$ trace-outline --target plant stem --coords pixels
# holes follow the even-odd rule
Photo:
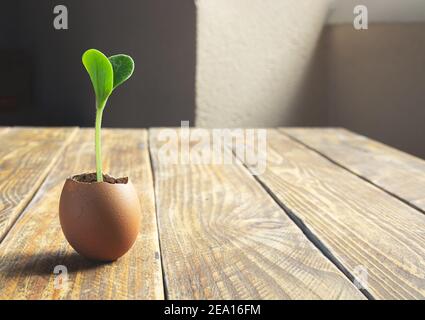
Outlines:
[[[102,182],[103,180],[102,166],[101,147],[101,124],[102,120],[103,108],[106,103],[106,101],[102,103],[97,103],[96,113],[95,130],[95,142],[96,164],[96,172],[97,182]]]

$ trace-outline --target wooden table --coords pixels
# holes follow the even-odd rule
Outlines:
[[[250,172],[252,168],[236,158],[232,164],[168,164],[161,161],[158,151],[162,145],[158,138],[159,129],[103,129],[103,159],[105,171],[116,176],[129,175],[138,190],[142,206],[142,229],[134,246],[124,257],[113,263],[101,264],[88,261],[76,254],[66,241],[61,230],[58,217],[58,200],[65,178],[70,175],[94,170],[94,133],[92,129],[66,128],[13,128],[0,128],[0,299],[303,299],[425,299],[425,162],[419,159],[344,129],[332,128],[321,129],[287,128],[267,130],[267,168],[263,174],[254,177]],[[54,269],[58,265],[66,266],[68,279],[58,289]]]

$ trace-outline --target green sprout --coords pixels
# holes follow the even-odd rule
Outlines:
[[[98,183],[103,181],[101,150],[101,129],[102,115],[107,101],[113,90],[118,86],[125,82],[132,74],[134,70],[134,61],[130,56],[122,54],[115,55],[108,58],[101,52],[95,49],[89,49],[83,54],[82,59],[83,64],[88,72],[95,91],[96,101],[95,139],[96,165],[96,175]]]

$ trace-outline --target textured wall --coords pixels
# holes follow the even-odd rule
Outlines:
[[[315,98],[305,98],[306,90],[310,88],[312,92],[309,97],[320,94],[320,83],[316,86],[311,85],[311,74],[317,74],[312,62],[318,39],[328,11],[329,0],[293,0],[289,1],[273,0],[197,0],[197,59],[196,82],[196,125],[210,127],[261,126],[269,126],[299,124],[310,125],[324,124],[327,115],[314,103]]]
[[[423,123],[425,118],[425,23],[410,21],[424,21],[425,0],[407,0],[403,2],[392,0],[367,0],[363,2],[369,9],[369,30],[355,31],[352,25],[354,0],[325,1],[319,0],[197,0],[197,11],[196,126],[212,127],[303,125],[343,126],[419,156],[425,158],[425,127]],[[329,6],[331,25],[323,27]]]

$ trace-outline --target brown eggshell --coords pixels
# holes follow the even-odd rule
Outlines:
[[[60,222],[64,235],[72,247],[80,254],[90,259],[101,261],[113,261],[125,254],[131,247],[135,241],[139,231],[141,214],[139,200],[134,187],[127,178],[113,179],[114,182],[119,181],[119,183],[99,182],[82,182],[78,179],[81,175],[67,179],[61,192],[59,211]],[[112,178],[105,175],[109,180]]]

